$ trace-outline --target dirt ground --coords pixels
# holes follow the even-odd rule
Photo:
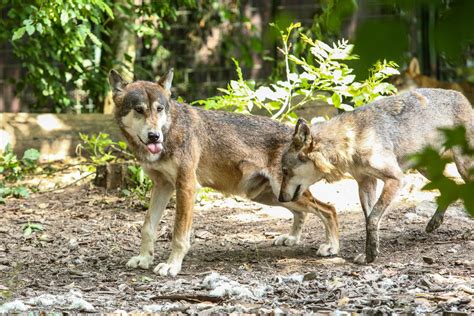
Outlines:
[[[318,258],[316,252],[324,237],[323,225],[316,216],[310,216],[305,226],[301,243],[294,247],[272,246],[273,238],[288,231],[291,225],[291,214],[283,209],[264,206],[217,194],[196,203],[192,247],[185,259],[182,271],[175,279],[156,276],[151,270],[131,270],[124,267],[127,260],[138,253],[144,208],[120,196],[119,192],[106,192],[88,182],[47,193],[38,193],[25,200],[9,199],[0,209],[0,312],[26,311],[139,312],[164,312],[201,313],[222,312],[261,313],[354,312],[370,314],[383,312],[416,313],[450,311],[468,315],[474,313],[474,221],[463,214],[461,203],[451,207],[442,226],[432,234],[425,233],[424,228],[435,208],[434,193],[419,191],[424,181],[418,174],[411,174],[402,195],[384,218],[381,227],[381,254],[376,262],[368,266],[353,264],[353,258],[364,249],[365,234],[363,216],[357,202],[357,190],[353,180],[345,180],[335,184],[318,184],[312,189],[319,199],[333,203],[339,210],[341,241],[340,257]],[[157,232],[155,264],[164,261],[169,253],[174,209],[170,206]],[[40,223],[44,228],[27,237],[23,235],[22,224]]]

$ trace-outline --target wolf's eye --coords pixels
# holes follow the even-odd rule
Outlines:
[[[288,176],[288,169],[287,168],[283,168],[282,171],[282,172],[284,176]]]
[[[137,113],[142,114],[144,113],[144,109],[141,107],[137,107],[133,109],[137,112]]]
[[[162,105],[158,105],[157,108],[157,112],[160,112],[164,110],[164,106]]]

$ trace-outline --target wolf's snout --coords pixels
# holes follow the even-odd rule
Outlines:
[[[289,202],[291,200],[291,196],[288,196],[290,195],[286,193],[282,190],[281,189],[278,200],[280,201],[278,202]]]
[[[152,132],[149,132],[148,135],[148,139],[149,143],[156,143],[160,141],[160,135],[156,133]]]

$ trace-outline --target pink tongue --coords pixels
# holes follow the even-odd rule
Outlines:
[[[146,145],[148,146],[147,147],[150,152],[154,154],[157,154],[161,152],[162,148],[162,144],[158,143],[151,143]]]

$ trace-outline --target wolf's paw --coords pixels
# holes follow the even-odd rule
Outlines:
[[[317,255],[325,257],[337,255],[339,251],[339,247],[338,245],[334,245],[327,243],[320,245],[317,252]]]
[[[443,216],[438,215],[435,213],[427,225],[425,231],[428,233],[430,233],[440,227],[443,222]]]
[[[135,256],[130,259],[127,263],[126,266],[130,268],[135,268],[139,267],[143,269],[148,269],[153,260],[153,257],[148,255],[143,256],[139,255],[140,256]]]
[[[181,268],[181,264],[177,264],[161,263],[156,266],[154,270],[153,270],[155,274],[158,274],[162,276],[169,276],[174,277],[180,272]]]
[[[276,237],[273,242],[274,245],[281,246],[292,246],[298,244],[300,240],[297,237],[289,235],[283,235]]]
[[[363,253],[359,254],[354,258],[354,263],[364,265],[367,263],[365,254],[361,254]]]

